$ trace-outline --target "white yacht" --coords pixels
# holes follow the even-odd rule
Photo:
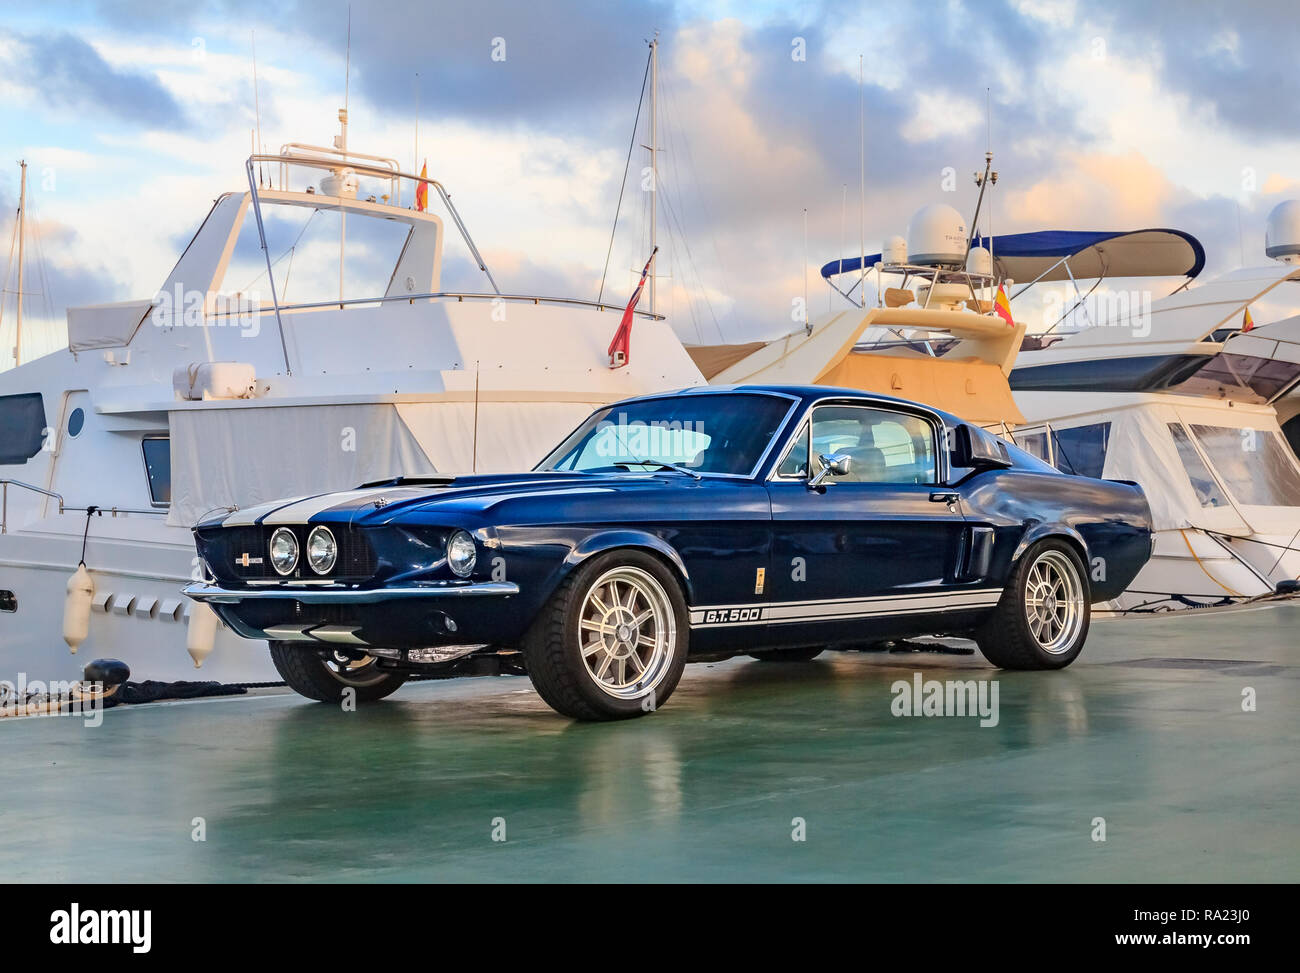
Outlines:
[[[335,146],[292,145],[247,160],[248,187],[220,196],[156,294],[135,301],[68,310],[68,348],[0,373],[0,678],[75,679],[88,659],[113,656],[129,663],[136,679],[276,680],[267,649],[219,630],[208,610],[183,598],[179,589],[199,572],[189,528],[205,513],[296,495],[323,493],[401,474],[528,469],[595,407],[626,396],[705,382],[670,327],[654,310],[637,312],[629,360],[612,364],[609,349],[625,306],[500,292],[444,188],[436,181],[402,172],[395,160],[349,151],[344,111]],[[485,277],[482,293],[452,293],[440,289],[445,223],[416,200],[421,185],[424,199],[436,197]]]
[[[1158,527],[1153,558],[1113,609],[1125,611],[1160,611],[1236,603],[1296,590],[1300,567],[1300,465],[1280,426],[1277,403],[1291,403],[1300,380],[1300,317],[1253,328],[1249,311],[1253,303],[1293,290],[1300,274],[1300,207],[1288,202],[1270,216],[1267,250],[1274,263],[1238,269],[1202,283],[1194,279],[1205,264],[1202,249],[1190,236],[1169,230],[1161,248],[1147,248],[1150,260],[1166,259],[1165,274],[1181,266],[1187,282],[1155,301],[1139,291],[1099,312],[1082,301],[1085,326],[1064,335],[1054,330],[1028,338],[1010,378],[1016,400],[1027,420],[1014,436],[1022,447],[1071,472],[1137,481],[1145,488]],[[1126,276],[1103,243],[1079,258],[1063,254],[1061,263],[1074,281]]]
[[[1268,250],[1280,263],[1239,270],[1198,286],[1193,284],[1206,263],[1202,245],[1186,232],[1160,228],[1120,232],[1044,231],[972,238],[961,215],[947,206],[929,206],[914,217],[907,239],[891,237],[879,253],[830,261],[821,276],[851,304],[769,343],[689,349],[711,382],[794,381],[846,385],[928,401],[983,425],[1069,473],[1136,481],[1145,488],[1158,528],[1155,555],[1126,594],[1108,607],[1114,611],[1160,611],[1229,604],[1294,592],[1300,568],[1300,465],[1284,438],[1275,405],[1300,413],[1300,316],[1241,331],[1247,307],[1300,274],[1300,207],[1287,204],[1271,218]],[[1074,284],[1074,296],[1059,308],[1072,329],[1026,334],[1026,325],[993,310],[998,287],[1017,297],[1048,283]],[[1150,291],[1110,293],[1110,318],[1097,317],[1078,282],[1093,280],[1093,290],[1114,279],[1183,279],[1183,285],[1167,297],[1151,301]]]

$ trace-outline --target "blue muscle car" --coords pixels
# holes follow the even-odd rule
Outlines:
[[[1085,643],[1092,604],[1118,596],[1151,555],[1152,533],[1147,499],[1134,484],[1066,475],[978,428],[922,405],[856,391],[816,387],[748,386],[702,388],[623,401],[595,412],[529,474],[399,477],[352,491],[276,502],[199,524],[194,534],[210,580],[185,588],[244,637],[269,640],[275,665],[293,690],[316,700],[338,700],[350,687],[362,701],[389,695],[414,673],[452,668],[473,655],[517,649],[537,691],[558,712],[580,719],[613,719],[646,713],[668,700],[688,660],[746,654],[768,661],[809,660],[826,648],[922,634],[968,634],[992,664],[1008,669],[1056,669],[1072,663]]]

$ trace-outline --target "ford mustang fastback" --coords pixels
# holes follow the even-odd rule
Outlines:
[[[1118,596],[1151,555],[1152,533],[1147,499],[1135,484],[1065,475],[982,429],[920,404],[855,391],[815,387],[746,386],[696,389],[623,401],[596,411],[531,472],[506,475],[396,477],[347,492],[292,499],[242,510],[200,524],[194,531],[207,578],[184,589],[245,638],[268,640],[274,664],[292,689],[318,701],[382,699],[414,674],[452,670],[476,655],[517,651],[540,696],[561,714],[590,721],[635,716],[664,704],[690,661],[746,654],[768,662],[810,660],[824,650],[910,636],[970,636],[993,665],[1009,669],[1059,669],[1072,663],[1085,644],[1092,604]]]

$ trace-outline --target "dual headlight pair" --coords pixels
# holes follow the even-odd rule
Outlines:
[[[329,528],[319,524],[308,533],[306,562],[317,575],[326,575],[335,567],[338,554],[337,542]],[[474,569],[477,554],[474,540],[466,530],[454,530],[448,538],[446,545],[446,554],[449,567],[458,577],[468,577]],[[270,540],[269,551],[272,566],[282,576],[290,574],[297,565],[299,558],[299,547],[296,535],[289,528],[280,527],[273,532]]]
[[[319,575],[329,574],[337,562],[338,546],[333,534],[327,527],[321,525],[312,529],[307,539],[307,561],[312,570]],[[299,546],[297,538],[293,531],[285,527],[279,527],[272,533],[269,545],[269,555],[273,567],[281,576],[290,574],[297,565],[299,558]]]

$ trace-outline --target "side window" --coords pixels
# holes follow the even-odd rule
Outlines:
[[[924,484],[937,482],[937,458],[934,429],[929,422],[917,416],[856,406],[822,406],[814,410],[811,426],[811,466],[814,474],[820,470],[819,456],[845,452],[850,458],[849,475],[838,479],[842,482],[862,482]]]
[[[41,451],[46,425],[43,398],[40,393],[23,393],[11,395],[0,396],[0,429],[4,430],[0,438],[0,465],[14,465],[23,464]]]
[[[1109,436],[1110,423],[1106,422],[1062,429],[1053,429],[1056,465],[1063,473],[1096,478],[1102,478]]]
[[[1207,507],[1227,506],[1228,501],[1191,441],[1185,429],[1178,423],[1169,423],[1168,427],[1177,448],[1178,453],[1201,505]]]
[[[167,506],[171,502],[170,439],[165,437],[144,438],[142,445],[146,473],[150,491],[151,503],[156,506]]]
[[[777,475],[781,477],[806,477],[808,473],[809,447],[809,426],[805,424],[800,434],[784,460],[777,469]]]

